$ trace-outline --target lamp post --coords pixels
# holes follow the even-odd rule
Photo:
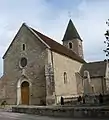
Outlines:
[[[106,39],[105,40],[104,42],[106,46],[105,50],[103,50],[105,53],[107,66],[107,70],[109,67],[108,68],[108,64],[109,50],[109,30],[106,30],[106,33],[104,34]],[[105,77],[107,78],[105,78],[106,82],[106,92],[108,92],[109,90],[109,83],[108,72]],[[109,18],[106,22],[106,23],[109,27]]]

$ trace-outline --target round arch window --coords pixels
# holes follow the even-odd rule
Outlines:
[[[21,62],[20,63],[21,67],[25,67],[27,64],[27,59],[23,57],[22,59],[21,57]]]

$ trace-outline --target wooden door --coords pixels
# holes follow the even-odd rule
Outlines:
[[[21,88],[21,96],[22,104],[25,105],[29,105],[29,83],[25,81],[25,82],[22,83]]]

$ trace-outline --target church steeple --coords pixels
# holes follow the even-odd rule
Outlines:
[[[71,19],[70,19],[65,33],[62,41],[70,40],[75,39],[79,38],[77,39],[81,40],[80,36],[77,31]]]
[[[74,52],[79,56],[83,58],[83,51],[82,40],[74,25],[71,19],[70,19],[65,33],[62,42],[63,40],[63,45],[68,48],[72,50]]]

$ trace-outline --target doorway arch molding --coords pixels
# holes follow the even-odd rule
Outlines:
[[[32,84],[30,80],[31,79],[29,79],[25,76],[23,76],[18,80],[17,85],[17,105],[21,105],[22,104],[21,97],[21,86],[23,82],[28,82],[29,84],[29,104],[31,104],[31,90]]]

